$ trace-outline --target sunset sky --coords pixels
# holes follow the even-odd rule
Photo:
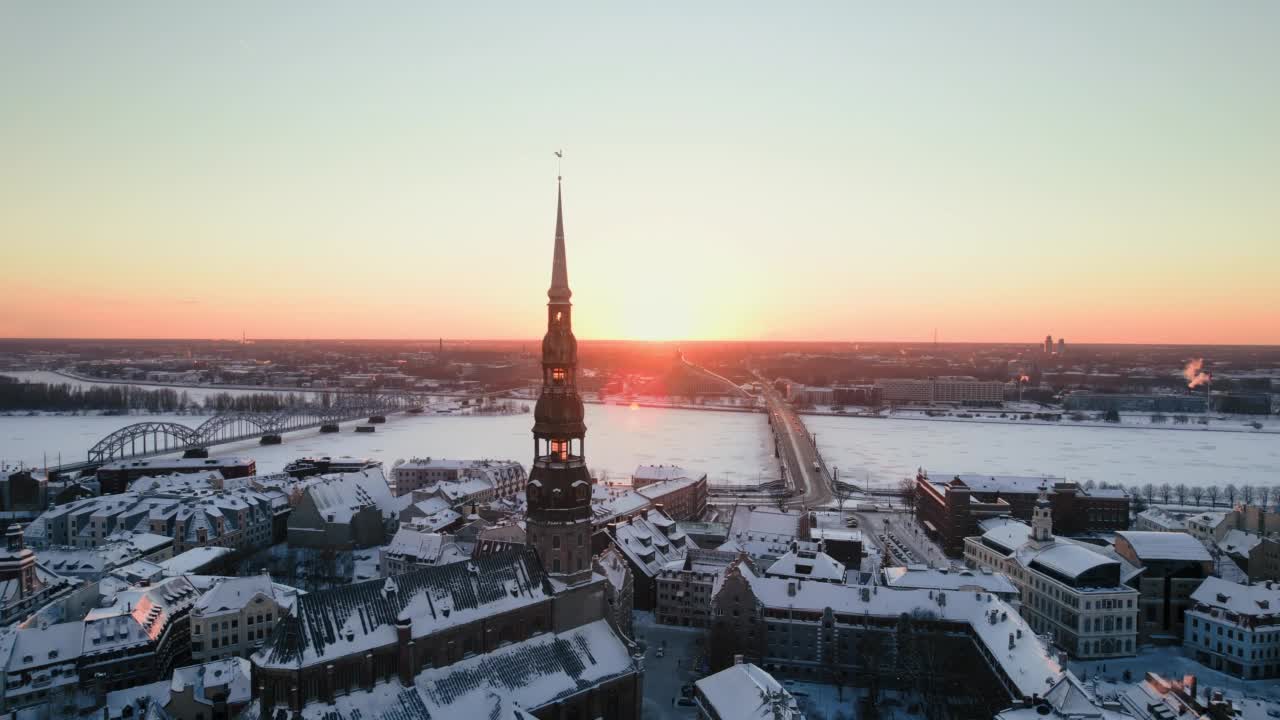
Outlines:
[[[557,148],[562,148],[569,268],[579,338],[924,340],[1033,341],[1049,333],[1076,342],[1280,343],[1280,2],[1068,2],[1064,3],[514,3],[10,2],[0,5],[0,239],[5,281],[0,336],[371,338],[527,338],[541,334],[552,249]]]

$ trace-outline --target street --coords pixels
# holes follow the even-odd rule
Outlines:
[[[812,507],[825,505],[833,499],[829,483],[823,471],[814,469],[817,455],[812,439],[799,416],[768,382],[758,375],[767,402],[770,421],[779,440],[781,458],[786,468],[788,483],[794,494],[787,504],[802,507]]]
[[[644,720],[685,720],[697,717],[696,707],[677,705],[681,697],[681,686],[695,682],[700,677],[691,666],[704,650],[706,633],[703,629],[656,624],[652,612],[637,611],[634,615],[636,639],[646,645],[643,714]]]

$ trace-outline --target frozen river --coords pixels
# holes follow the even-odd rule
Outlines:
[[[1280,485],[1280,438],[1276,434],[1054,425],[1027,425],[825,416],[804,417],[829,464],[840,468],[842,477],[884,486],[912,474],[918,466],[937,473],[960,472],[1065,476],[1073,480],[1134,484],[1155,483]],[[707,473],[713,482],[750,483],[779,476],[764,414],[587,405],[587,455],[592,469],[617,477],[627,475],[640,463],[673,463]],[[287,434],[283,445],[262,447],[253,442],[215,447],[214,453],[252,455],[263,473],[279,470],[290,460],[309,454],[368,456],[390,463],[415,456],[513,459],[527,464],[533,452],[530,414],[504,416],[393,416],[373,434],[355,434],[348,423],[338,435],[321,435],[315,430]],[[84,459],[86,450],[105,435],[133,421],[164,420],[195,426],[206,419],[206,415],[117,417],[87,416],[0,417],[0,462],[40,464],[47,453],[49,463]],[[64,378],[48,373],[23,373],[29,380],[58,382]],[[199,389],[192,396],[215,391]]]
[[[841,476],[882,486],[914,474],[917,466],[938,473],[977,473],[1063,476],[1082,483],[1091,480],[1133,485],[1169,483],[1195,485],[1280,485],[1280,438],[1274,434],[1101,427],[1057,426],[817,416],[804,416],[807,428],[818,436],[818,445],[829,465],[839,467]]]
[[[672,463],[707,473],[711,482],[755,482],[762,477],[778,477],[764,414],[587,405],[586,451],[591,469],[606,471],[611,478],[630,474],[638,464]],[[264,447],[252,442],[215,446],[214,454],[237,454],[255,457],[260,473],[278,471],[290,460],[306,455],[351,455],[376,458],[386,464],[416,456],[513,459],[527,465],[534,451],[531,431],[532,413],[502,416],[427,416],[393,415],[372,434],[353,433],[353,423],[344,424],[340,434],[322,435],[315,429],[286,434],[282,445]],[[60,452],[64,461],[83,459],[88,448],[109,433],[135,421],[169,421],[196,427],[208,416],[148,415],[131,417],[69,416],[0,417],[0,461],[39,464],[47,452],[49,463],[54,465]]]

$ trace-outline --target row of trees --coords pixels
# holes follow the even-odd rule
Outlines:
[[[1128,488],[1134,499],[1135,510],[1139,512],[1159,500],[1160,504],[1168,505],[1172,504],[1216,507],[1221,504],[1227,507],[1235,507],[1238,503],[1271,509],[1273,501],[1280,502],[1280,488],[1263,485],[1236,485],[1231,483],[1206,486],[1164,483],[1160,484],[1147,483],[1141,486]],[[916,499],[916,484],[914,478],[904,478],[898,485],[899,494],[909,510],[914,510]],[[1121,485],[1105,482],[1099,483],[1089,480],[1082,484],[1085,490],[1117,488]]]
[[[194,411],[222,412],[227,411],[269,412],[309,405],[310,401],[305,394],[291,393],[284,394],[267,392],[244,394],[223,393],[205,396],[202,401],[195,401],[186,390],[180,391],[170,388],[145,388],[129,385],[108,385],[74,386],[70,384],[0,382],[0,411],[51,411],[55,412],[102,411],[117,413],[136,411],[155,413]],[[319,398],[319,404],[327,408],[334,402],[330,394],[326,393]]]
[[[1265,509],[1271,509],[1273,500],[1280,500],[1280,492],[1275,488],[1264,485],[1237,485],[1230,483],[1224,485],[1192,486],[1182,483],[1176,484],[1164,483],[1160,484],[1146,483],[1140,487],[1130,488],[1139,504],[1152,505],[1158,500],[1163,504],[1194,505],[1198,507],[1207,503],[1210,507],[1216,507],[1221,502],[1228,507],[1233,507],[1238,503],[1246,505],[1256,505]]]
[[[203,409],[218,412],[234,411],[243,412],[273,412],[285,409],[303,407],[311,404],[306,396],[292,392],[285,394],[265,392],[261,393],[238,394],[221,393],[204,397]],[[320,398],[320,406],[327,408],[333,403],[330,393],[323,393]]]
[[[63,411],[96,410],[123,412],[138,410],[153,412],[173,412],[190,406],[192,402],[187,393],[168,388],[146,389],[124,385],[109,385],[81,387],[64,384],[24,383],[0,383],[0,411]]]

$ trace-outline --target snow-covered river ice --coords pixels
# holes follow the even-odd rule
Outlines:
[[[1028,425],[820,416],[804,417],[829,464],[839,467],[841,476],[878,485],[892,484],[923,466],[934,474],[958,472],[1063,476],[1081,482],[1156,483],[1280,485],[1280,438],[1276,434],[1102,427]],[[612,479],[628,475],[640,463],[673,463],[707,473],[713,482],[751,483],[778,475],[764,414],[587,405],[587,456],[593,470],[605,470]],[[315,429],[287,434],[283,445],[262,447],[252,442],[216,447],[214,453],[254,456],[261,472],[277,471],[294,458],[314,454],[367,456],[390,463],[416,456],[513,459],[527,463],[532,454],[531,413],[503,416],[393,416],[373,434],[352,433],[354,423],[344,424],[341,434],[320,435]],[[161,420],[197,426],[205,416],[45,416],[0,416],[0,461],[40,464],[47,453],[48,461],[81,459],[94,442],[132,421]]]

